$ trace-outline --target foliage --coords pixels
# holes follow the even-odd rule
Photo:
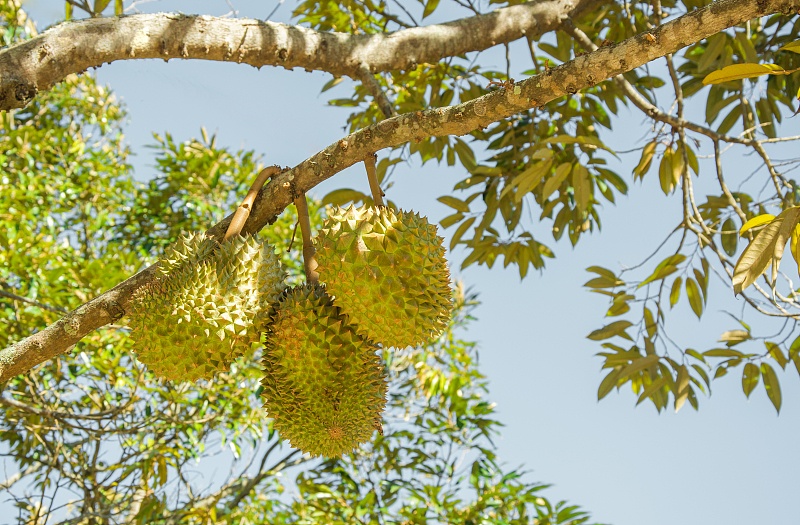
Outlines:
[[[564,502],[550,502],[542,495],[546,485],[530,483],[520,471],[506,469],[497,459],[491,439],[500,426],[486,397],[486,379],[478,372],[476,346],[460,337],[471,318],[476,296],[458,288],[454,324],[432,345],[382,355],[392,378],[384,436],[339,461],[316,461],[282,444],[261,408],[259,355],[247,356],[213,380],[181,384],[157,379],[132,356],[126,325],[110,325],[84,339],[70,352],[0,386],[0,444],[6,471],[15,473],[0,484],[15,505],[17,523],[212,523],[421,522],[522,523],[535,516],[543,523],[587,523],[588,514]],[[154,135],[157,171],[145,184],[134,180],[122,131],[124,112],[109,91],[88,74],[66,81],[22,111],[2,114],[3,186],[0,222],[0,280],[2,284],[0,340],[5,345],[47,324],[150,263],[184,231],[200,231],[233,209],[262,164],[254,152],[223,149],[203,130],[200,138],[178,143],[168,134]],[[299,245],[289,247],[297,217],[289,210],[260,234],[279,248],[295,282],[300,280]],[[209,477],[208,463],[221,453],[233,463],[229,476]],[[313,227],[319,227],[323,212],[312,202]]]
[[[713,380],[738,372],[746,397],[761,385],[778,411],[783,404],[778,373],[792,363],[800,374],[797,292],[792,278],[777,267],[787,244],[798,261],[800,186],[788,175],[799,160],[773,161],[783,141],[781,123],[800,92],[799,18],[776,14],[723,32],[666,57],[662,69],[632,71],[460,137],[435,137],[395,148],[378,163],[378,180],[388,189],[394,167],[411,159],[463,167],[463,177],[439,201],[453,210],[440,224],[451,231],[451,248],[464,251],[463,264],[516,265],[521,279],[554,257],[553,245],[566,235],[572,245],[601,227],[603,206],[628,193],[631,183],[654,184],[683,203],[672,233],[648,259],[619,271],[592,265],[586,288],[608,298],[608,323],[587,335],[603,348],[599,353],[606,374],[598,389],[599,399],[628,384],[639,402],[649,401],[659,410],[699,405],[698,393],[709,393]],[[131,357],[126,326],[108,326],[83,339],[70,353],[0,386],[2,453],[19,472],[0,484],[17,503],[19,523],[71,518],[73,522],[201,523],[332,522],[585,523],[588,515],[564,502],[553,504],[517,470],[505,471],[490,440],[498,428],[473,344],[461,338],[476,299],[460,288],[452,328],[432,345],[383,355],[391,379],[385,435],[340,461],[312,461],[283,446],[260,409],[258,356],[240,360],[229,373],[196,385],[159,382]],[[0,340],[7,344],[43,327],[150,263],[183,231],[200,231],[232,209],[261,163],[255,152],[220,149],[212,136],[177,143],[168,133],[154,135],[158,172],[143,185],[132,178],[122,134],[123,110],[91,75],[73,76],[23,109],[0,115],[0,175],[5,189],[0,199]],[[659,26],[663,20],[709,3],[704,0],[665,0],[661,2],[604,3],[540,41],[529,43],[532,76],[599,46],[612,44]],[[397,114],[473,100],[511,78],[511,58],[503,70],[484,67],[472,54],[375,76]],[[332,1],[296,3],[295,20],[316,29],[374,34],[418,25],[441,7],[438,0],[403,3]],[[713,347],[698,351],[669,333],[670,310],[686,307],[699,318],[710,308],[714,273],[747,305]],[[622,104],[640,109],[652,125],[631,178],[614,170],[619,153],[607,145]],[[349,109],[347,125],[354,131],[384,119],[368,88],[358,83],[342,94],[341,79],[332,79],[323,90],[338,90],[328,103]],[[288,210],[261,234],[281,249],[285,261],[299,281],[298,248],[288,248],[296,218]],[[0,3],[5,46],[35,32],[16,2]],[[761,164],[754,176],[730,188],[728,147],[738,154],[753,152]],[[235,458],[230,476],[207,485],[197,471],[223,449]],[[75,17],[74,7],[93,16],[123,12],[123,2],[66,0],[66,18]],[[321,205],[371,200],[358,190],[339,188],[314,205],[314,220],[321,220]],[[754,313],[787,320],[778,333],[765,337],[747,321]],[[493,0],[462,5],[500,7],[521,2]],[[697,178],[711,179],[715,189],[700,193]],[[657,102],[666,97],[671,109],[662,111]]]

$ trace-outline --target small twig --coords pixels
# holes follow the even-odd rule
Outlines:
[[[223,242],[234,236],[239,235],[248,218],[253,204],[257,196],[259,191],[265,184],[267,179],[281,172],[281,168],[276,165],[264,168],[259,174],[247,194],[242,203],[237,209],[223,238]]]
[[[302,194],[294,200],[303,241],[303,248],[304,268],[307,282],[315,284],[319,282],[319,275],[316,269],[318,266],[315,256],[315,249],[311,240],[311,229],[308,209],[305,194]]]
[[[62,308],[50,306],[15,294],[0,290],[0,297],[5,297],[17,301],[23,302],[47,310],[63,314],[68,313],[68,310]]]
[[[362,63],[358,69],[358,78],[369,91],[381,111],[386,118],[391,118],[396,114],[393,105],[367,64]]]
[[[371,191],[373,198],[374,205],[380,207],[385,206],[383,198],[384,195],[377,180],[376,169],[376,164],[377,156],[374,152],[365,157],[364,162]]]

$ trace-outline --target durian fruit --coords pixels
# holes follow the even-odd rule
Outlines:
[[[369,440],[374,430],[380,430],[381,415],[385,406],[386,382],[376,345],[358,334],[345,314],[335,305],[322,286],[315,284],[307,284],[284,291],[265,334],[264,356],[265,376],[262,381],[266,410],[279,434],[293,446],[314,456],[337,457],[352,450],[359,444]]]
[[[416,213],[392,210],[386,207],[350,207],[346,209],[337,208],[330,212],[315,241],[317,270],[329,293],[334,296],[335,301],[359,328],[366,337],[386,346],[402,347],[423,344],[438,336],[446,327],[450,317],[451,305],[450,278],[442,238],[437,235],[436,227]]]
[[[130,314],[131,336],[138,359],[158,376],[172,380],[191,381],[210,378],[217,372],[227,370],[233,360],[249,351],[252,344],[260,341],[260,332],[253,320],[269,311],[284,287],[285,274],[272,248],[265,242],[255,237],[235,237],[221,245],[201,234],[185,236],[167,250],[159,265],[162,276],[135,298]]]

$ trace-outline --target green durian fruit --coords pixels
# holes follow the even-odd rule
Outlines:
[[[319,275],[335,301],[368,338],[386,346],[402,347],[423,344],[438,336],[446,327],[449,321],[452,303],[449,272],[442,238],[437,235],[437,227],[415,213],[363,206],[357,209],[352,206],[346,209],[337,208],[330,213],[314,242]]]
[[[266,410],[279,434],[293,446],[314,456],[337,457],[352,450],[359,444],[369,440],[374,430],[380,430],[387,387],[376,345],[358,334],[349,320],[333,302],[322,286],[307,284],[285,290],[272,316],[272,322],[266,330],[263,363],[266,371],[262,383]]]
[[[191,381],[210,378],[217,372],[227,370],[234,359],[250,351],[252,344],[260,342],[260,328],[254,320],[265,317],[283,289],[285,276],[278,259],[270,245],[255,237],[235,237],[222,244],[200,234],[184,237],[167,250],[159,266],[163,275],[136,297],[130,312],[131,336],[138,359],[160,377],[172,380]]]

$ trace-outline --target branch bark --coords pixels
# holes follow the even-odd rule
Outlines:
[[[796,12],[800,7],[800,0],[720,0],[649,31],[649,38],[642,33],[614,46],[604,47],[516,84],[459,105],[400,115],[350,134],[292,168],[277,175],[259,192],[243,233],[254,233],[273,221],[297,197],[346,168],[362,160],[369,154],[414,140],[420,141],[432,136],[463,135],[524,110],[530,109],[628,71],[745,21],[777,12]],[[124,316],[134,292],[153,280],[155,267],[150,267],[80,307],[57,322],[0,352],[0,383],[5,381],[65,351],[88,333]],[[219,238],[223,237],[232,215],[208,230],[207,234]]]
[[[22,107],[34,98],[37,92],[48,89],[69,75],[115,61],[137,59],[198,59],[242,63],[256,67],[273,66],[325,71],[336,76],[359,77],[359,67],[366,63],[372,72],[411,69],[420,63],[435,63],[443,58],[486,49],[524,37],[536,38],[557,28],[563,19],[575,16],[607,0],[540,0],[497,10],[491,13],[426,27],[402,29],[393,33],[362,35],[317,31],[308,28],[252,19],[238,19],[164,13],[90,19],[60,23],[34,38],[0,51],[0,111]]]

